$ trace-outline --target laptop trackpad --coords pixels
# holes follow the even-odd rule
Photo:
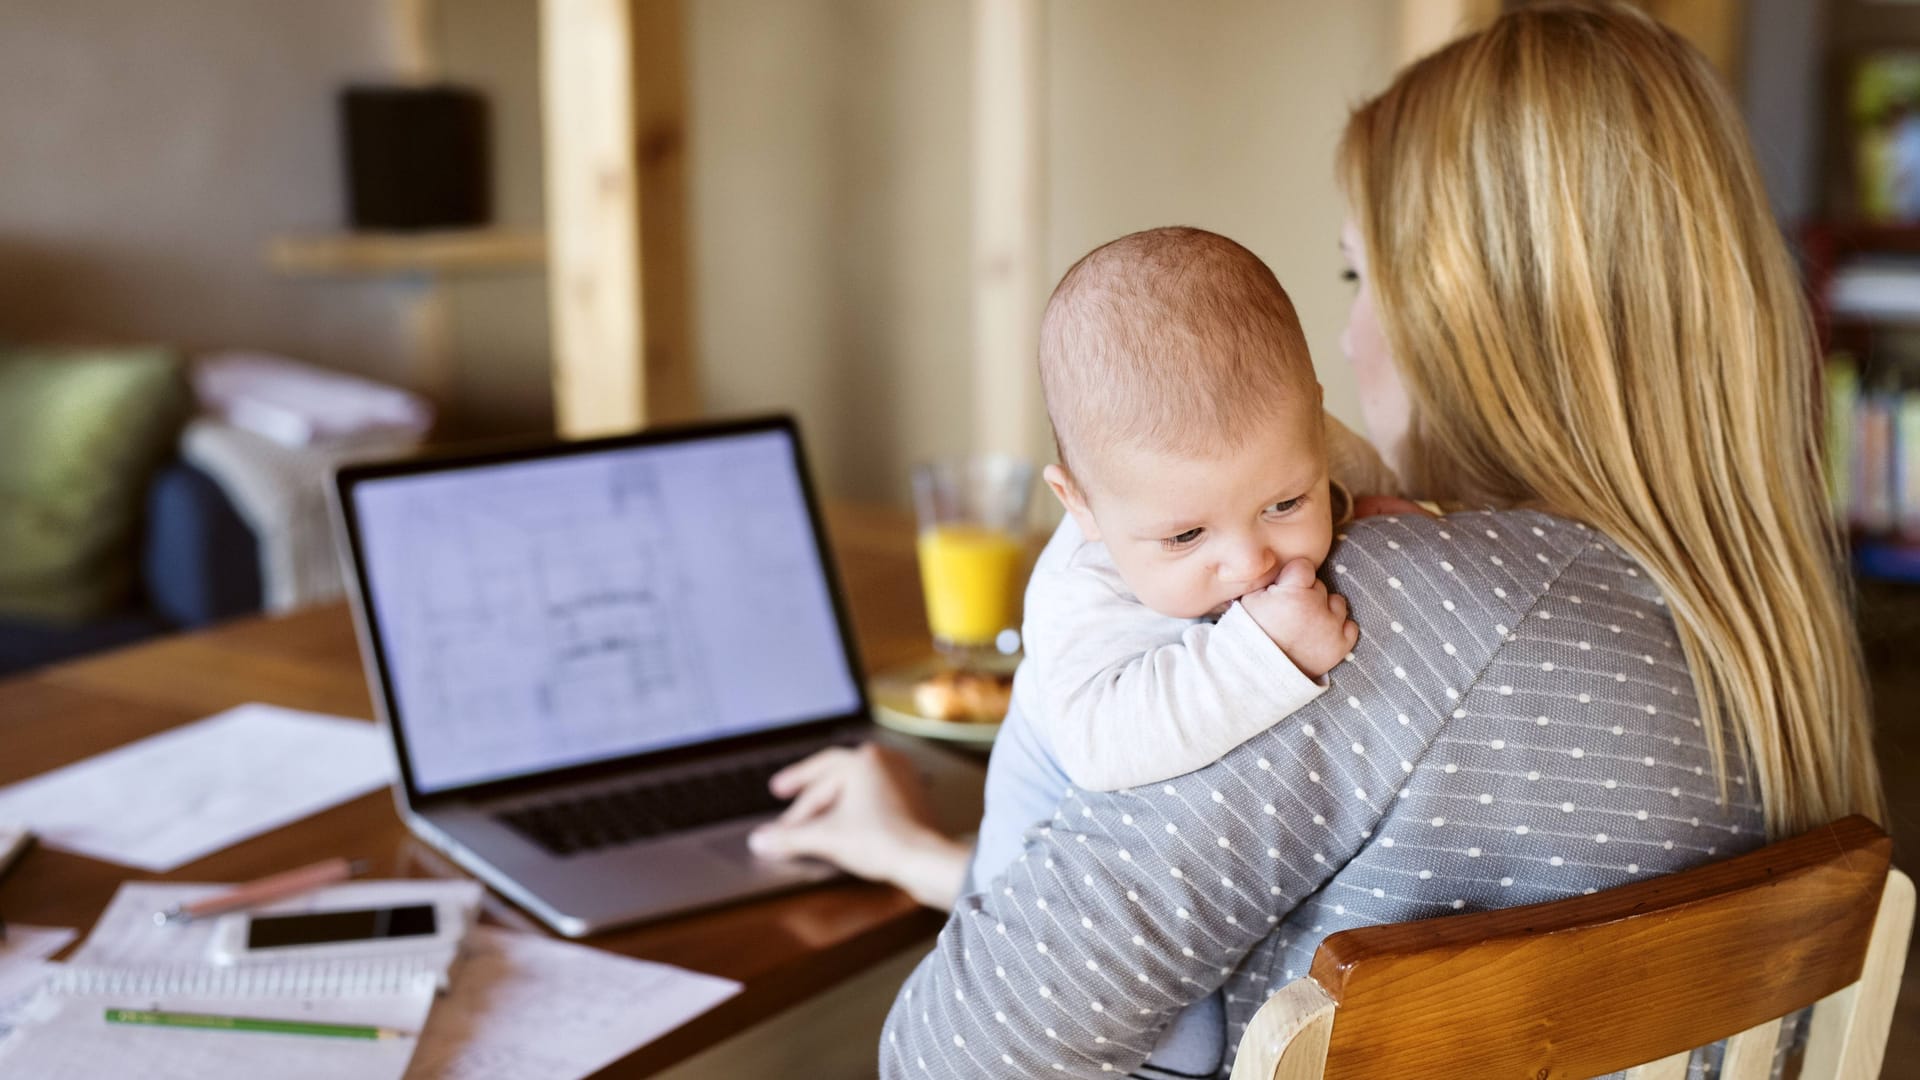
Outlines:
[[[721,857],[734,866],[750,868],[762,872],[792,873],[809,880],[820,880],[837,872],[835,867],[814,858],[778,859],[764,858],[752,852],[746,841],[751,829],[738,829],[706,841],[703,845],[705,850]]]

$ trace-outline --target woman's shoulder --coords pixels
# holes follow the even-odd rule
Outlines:
[[[1457,663],[1489,663],[1504,647],[1540,637],[1577,641],[1626,635],[1665,647],[1673,629],[1656,586],[1617,543],[1586,524],[1535,510],[1466,511],[1441,517],[1402,515],[1367,518],[1344,527],[1327,559],[1327,579],[1347,598],[1364,637],[1380,647],[1373,659],[1391,669],[1416,669],[1409,659],[1443,655]],[[1365,667],[1368,649],[1355,653]]]
[[[1347,524],[1337,535],[1327,561],[1336,590],[1361,590],[1392,599],[1393,594],[1468,594],[1497,609],[1525,605],[1569,575],[1637,603],[1658,603],[1658,592],[1627,553],[1609,537],[1584,523],[1536,510],[1461,511],[1441,517],[1412,514],[1371,517]]]
[[[1614,547],[1603,534],[1582,522],[1536,510],[1519,509],[1456,511],[1442,516],[1426,514],[1397,514],[1381,515],[1350,521],[1336,535],[1336,551],[1346,548],[1416,553],[1428,550],[1447,550],[1495,555],[1528,549],[1573,551],[1588,548],[1597,543]]]

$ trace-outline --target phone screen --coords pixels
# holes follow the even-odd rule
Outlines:
[[[434,935],[436,931],[435,910],[431,904],[385,908],[373,908],[275,916],[255,916],[248,921],[247,949],[253,950]]]

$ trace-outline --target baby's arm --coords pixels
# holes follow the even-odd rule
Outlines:
[[[1162,617],[1085,569],[1062,569],[1036,578],[1028,599],[1026,648],[1040,680],[1041,707],[1035,717],[1059,762],[1076,785],[1088,790],[1113,790],[1160,781],[1206,765],[1317,697],[1324,689],[1313,680],[1344,658],[1358,631],[1346,622],[1345,600],[1329,594],[1313,575],[1311,564],[1303,560],[1283,571],[1283,582],[1233,605],[1216,625]],[[1315,603],[1324,617],[1314,618]]]

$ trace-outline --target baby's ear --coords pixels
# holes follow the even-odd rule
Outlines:
[[[1097,524],[1089,508],[1083,490],[1062,465],[1052,464],[1045,467],[1043,474],[1046,483],[1068,514],[1073,517],[1084,538],[1089,541],[1099,541],[1101,537]]]

